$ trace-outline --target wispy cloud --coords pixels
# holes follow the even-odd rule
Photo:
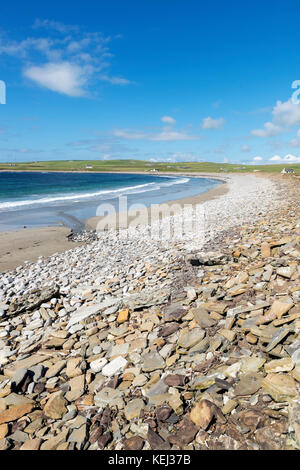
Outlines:
[[[55,21],[38,19],[33,26],[34,30],[41,29],[51,33],[44,37],[31,36],[19,41],[0,39],[0,55],[5,55],[17,58],[22,64],[23,76],[42,87],[74,97],[87,95],[90,87],[91,82],[108,82],[113,85],[126,85],[133,83],[126,78],[113,75],[109,72],[113,55],[110,51],[108,45],[114,38],[95,32],[82,32],[78,26],[63,24]]]
[[[191,140],[195,140],[200,138],[200,136],[193,135],[188,133],[184,131],[177,131],[168,127],[157,133],[147,133],[142,131],[138,131],[125,129],[116,129],[111,133],[116,137],[131,140],[142,140],[167,142],[178,141]]]
[[[167,124],[173,125],[176,124],[176,120],[173,118],[169,116],[163,116],[161,119],[161,121]]]
[[[143,130],[125,129],[116,129],[112,131],[112,135],[119,138],[131,140],[140,140],[155,141],[166,142],[183,141],[200,139],[202,137],[192,134],[191,134],[184,130],[179,130],[174,128],[176,121],[175,119],[169,116],[163,115],[160,120],[168,125],[162,127],[159,131],[151,132]]]
[[[201,126],[204,129],[218,129],[223,127],[225,123],[225,119],[221,117],[221,118],[214,119],[210,117],[208,117],[203,119]]]
[[[54,30],[59,32],[62,33],[74,32],[79,30],[79,27],[76,25],[67,25],[60,22],[55,21],[47,19],[42,20],[40,19],[36,19],[33,25],[34,30],[35,29],[43,29]]]
[[[284,102],[278,100],[272,110],[272,121],[266,122],[264,125],[264,129],[256,129],[251,131],[251,135],[264,138],[276,136],[284,132],[288,132],[293,126],[300,124],[300,105],[292,102],[291,100]]]
[[[157,141],[177,141],[190,140],[194,140],[198,138],[195,136],[182,131],[177,131],[168,129],[164,129],[163,131],[157,134],[148,137],[148,140]]]
[[[143,132],[139,131],[124,129],[114,129],[116,130],[112,131],[112,135],[119,138],[131,140],[140,140],[145,139],[147,138],[147,134]]]
[[[124,78],[120,77],[108,76],[107,74],[104,74],[100,75],[100,80],[108,82],[114,85],[127,85],[134,82],[132,82]]]
[[[263,107],[255,109],[249,112],[249,114],[263,114],[268,113],[272,111],[272,107],[268,106],[269,107]]]
[[[264,129],[256,129],[251,131],[251,135],[259,137],[272,137],[277,135],[283,132],[283,128],[271,122],[266,122],[264,125]]]

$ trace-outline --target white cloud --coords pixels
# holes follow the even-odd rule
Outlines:
[[[148,139],[154,141],[176,141],[189,140],[193,140],[197,137],[191,135],[184,132],[170,130],[168,129],[164,129],[163,131],[155,135],[149,136]]]
[[[24,70],[24,76],[41,86],[49,89],[69,96],[76,97],[82,96],[86,94],[83,87],[87,82],[90,70],[84,67],[80,67],[76,65],[66,62],[60,63],[48,63],[42,66],[32,66]]]
[[[272,157],[268,160],[273,161],[281,161],[281,157],[277,155],[276,155]]]
[[[288,131],[289,128],[300,124],[300,104],[296,104],[289,100],[285,102],[278,100],[273,108],[272,113],[272,122],[266,122],[264,125],[264,129],[260,129],[252,130],[251,134],[255,136],[262,137],[272,137],[284,132]],[[297,140],[292,140],[291,143],[292,146],[299,146]],[[297,136],[298,138],[300,135],[299,131]]]
[[[156,132],[152,132],[141,130],[120,129],[116,129],[111,133],[116,137],[132,140],[144,140],[151,141],[168,142],[181,141],[196,140],[202,137],[200,136],[194,135],[187,132],[183,130],[177,130],[173,128],[176,122],[172,117],[168,116],[163,116],[160,120],[169,125],[162,127],[160,131]]]
[[[120,77],[111,77],[105,74],[103,75],[101,75],[100,78],[102,81],[106,81],[112,84],[121,85],[126,85],[131,83],[133,83],[128,80],[124,78]]]
[[[221,128],[225,124],[225,120],[222,118],[214,119],[210,117],[208,117],[203,119],[201,127],[204,129],[217,129]]]
[[[173,125],[176,123],[176,120],[173,118],[169,116],[163,116],[161,119],[161,121],[168,124]]]
[[[47,20],[35,20],[34,29],[40,28],[56,31],[49,37],[28,37],[20,41],[4,40],[0,37],[0,55],[8,55],[19,59],[23,65],[23,74],[39,85],[57,92],[76,97],[83,96],[90,83],[94,83],[106,81],[113,85],[127,85],[132,82],[125,78],[113,75],[108,72],[111,66],[110,60],[113,56],[107,46],[112,38],[103,36],[101,33],[81,32],[79,27],[66,25],[58,22]]]
[[[278,126],[271,122],[266,122],[264,125],[264,129],[259,129],[253,130],[252,129],[251,134],[258,137],[272,137],[277,135],[281,133],[284,130],[279,126]]]
[[[241,148],[241,152],[249,152],[251,149],[251,147],[247,145],[243,145]]]
[[[264,159],[260,156],[257,156],[253,158],[253,161],[261,161]]]
[[[4,44],[3,40],[0,40],[0,54],[5,54],[10,56],[14,56],[20,58],[27,58],[30,51],[37,51],[49,57],[52,48],[54,44],[53,40],[49,38],[30,38],[32,37],[26,39],[19,42],[15,41],[10,41]],[[56,49],[56,57],[58,51]],[[59,52],[59,57],[61,54]],[[51,52],[54,53],[54,50]]]
[[[273,116],[273,120],[277,123],[284,126],[289,127],[300,124],[300,105],[294,103],[290,100],[284,102],[278,101],[272,111]]]
[[[33,25],[34,30],[35,29],[42,28],[51,30],[55,30],[61,33],[72,32],[79,30],[78,26],[72,25],[67,25],[59,22],[46,19],[44,20],[36,19]]]
[[[133,131],[126,129],[117,129],[112,132],[115,137],[118,137],[131,140],[137,140],[160,141],[173,141],[194,140],[198,137],[179,131],[173,130],[166,126],[161,132],[155,134],[153,133],[145,133],[147,132],[133,130]]]
[[[118,137],[131,140],[138,140],[147,138],[147,134],[137,131],[132,131],[125,129],[117,129],[112,132],[112,134],[116,137]]]
[[[290,154],[288,154],[283,157],[276,155],[270,158],[269,161],[274,161],[280,163],[300,163],[300,157]]]
[[[300,162],[300,157],[297,157],[293,155],[289,154],[287,155],[283,158],[285,162],[286,161],[295,162]]]

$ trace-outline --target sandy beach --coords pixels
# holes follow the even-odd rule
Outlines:
[[[215,221],[210,221],[211,228],[218,224],[217,219],[224,221],[230,217],[232,225],[239,222],[236,218],[238,213],[240,218],[247,217],[247,213],[243,214],[243,209],[240,205],[239,182],[245,183],[245,197],[249,204],[253,204],[257,207],[264,202],[261,190],[266,185],[270,186],[272,181],[280,180],[279,176],[225,174],[225,175],[200,173],[191,175],[183,173],[177,176],[207,177],[220,179],[221,185],[196,196],[173,200],[163,203],[176,209],[174,214],[178,213],[186,205],[195,205],[204,204],[208,212],[215,215]],[[79,238],[78,242],[71,241],[67,238],[71,230],[65,227],[50,226],[41,228],[27,229],[0,233],[0,272],[10,271],[24,264],[25,261],[34,262],[40,257],[48,257],[58,253],[62,253],[85,243]],[[101,217],[92,217],[85,222],[87,230],[96,230]],[[149,207],[147,213],[139,219],[139,224],[147,224],[151,221]],[[126,222],[130,225],[136,216],[129,211],[126,218]],[[236,206],[235,216],[229,207],[232,203]],[[118,230],[119,215],[117,212],[116,217],[116,227]],[[112,218],[106,216],[106,221],[111,225]],[[249,185],[249,199],[246,191]]]
[[[73,243],[68,240],[67,236],[70,235],[70,230],[66,227],[44,227],[46,228],[26,229],[17,231],[5,232],[0,232],[0,272],[9,271],[21,265],[26,261],[32,262],[37,260],[40,256],[47,257],[56,253],[61,253],[79,244]]]
[[[205,1],[76,2],[36,2],[5,2],[1,8],[0,141],[0,451],[67,451],[67,459],[93,456],[79,451],[98,451],[100,466],[125,465],[129,470],[199,465],[207,455],[210,462],[221,455],[224,464],[248,451],[300,451],[300,83],[297,68],[300,2]],[[34,464],[41,454],[35,452],[31,458]],[[21,453],[11,452],[9,462]],[[225,455],[213,451],[237,451]]]
[[[47,227],[6,232],[0,232],[0,272],[9,271],[21,265],[26,261],[36,261],[40,256],[47,257],[57,253],[61,253],[77,246],[81,243],[79,242],[73,242],[68,240],[67,236],[70,235],[70,230],[66,227],[53,227]],[[200,204],[206,201],[215,199],[228,191],[228,187],[226,183],[196,196],[167,202],[168,205],[178,204],[180,208],[185,204]],[[97,217],[93,217],[88,220],[86,224],[87,229],[91,230],[95,230],[101,218]],[[128,212],[128,223],[131,223],[133,216]],[[196,176],[211,177],[216,177],[216,175],[208,175],[200,174]],[[148,219],[146,217],[142,223],[147,223]],[[222,184],[224,180],[219,177]],[[183,174],[178,176],[185,176]]]
[[[297,420],[299,415],[300,351],[299,344],[300,318],[299,183],[296,178],[275,178],[235,175],[209,197],[202,195],[206,218],[204,243],[199,233],[187,227],[183,238],[152,238],[150,226],[142,224],[133,234],[127,229],[98,232],[96,239],[36,262],[27,263],[0,277],[0,449],[71,450],[208,450],[299,450],[300,432]],[[177,214],[163,218],[162,224],[176,224]]]
[[[80,278],[85,272],[85,283],[89,282],[90,273],[94,278],[96,271],[102,276],[102,270],[114,272],[116,268],[116,261],[120,256],[127,260],[128,264],[135,261],[149,250],[154,255],[163,256],[177,246],[179,251],[183,251],[200,248],[203,243],[203,233],[199,234],[188,228],[181,239],[152,239],[151,226],[142,220],[140,229],[135,233],[128,232],[122,228],[122,235],[126,235],[123,241],[119,239],[119,233],[112,229],[99,233],[94,242],[77,246],[67,240],[68,229],[57,227],[11,232],[2,235],[0,248],[1,270],[6,272],[23,264],[25,260],[30,260],[27,276],[31,278],[32,285],[39,284],[50,277],[57,282],[65,278],[71,281],[69,278],[74,262],[77,270],[71,275],[76,277],[78,271]],[[251,175],[233,175],[226,175],[226,183],[195,197],[183,199],[179,201],[169,201],[168,206],[177,203],[180,208],[185,204],[192,204],[192,208],[200,203],[205,213],[205,237],[207,241],[213,238],[223,231],[242,224],[257,217],[264,211],[280,205],[281,197],[277,190],[273,179]],[[181,212],[164,218],[162,227],[176,224]],[[91,228],[95,229],[100,219],[93,218],[87,222]],[[44,256],[44,263],[35,265],[34,263],[40,256]],[[56,267],[49,272],[47,268],[48,263]],[[25,277],[27,269],[19,268]],[[41,276],[41,268],[44,274]],[[129,213],[129,223],[131,218]]]

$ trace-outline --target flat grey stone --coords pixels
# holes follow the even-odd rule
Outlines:
[[[275,332],[268,345],[266,348],[266,352],[268,352],[275,348],[277,344],[281,342],[290,332],[291,331],[287,328],[280,328],[279,330]]]
[[[183,348],[188,349],[192,348],[194,346],[198,343],[203,339],[205,335],[205,331],[199,328],[195,328],[191,330],[184,330],[180,335],[178,339],[178,345]]]
[[[69,329],[74,325],[87,318],[93,315],[95,315],[99,313],[102,309],[102,304],[92,306],[79,308],[71,317],[68,323],[66,328]]]
[[[142,370],[146,372],[150,372],[155,370],[162,369],[165,367],[165,362],[161,356],[156,352],[149,352],[151,353],[147,353],[142,356]]]

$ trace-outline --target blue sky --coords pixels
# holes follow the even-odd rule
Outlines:
[[[134,158],[158,161],[206,161],[260,163],[300,162],[300,106],[291,96],[300,86],[293,90],[292,83],[300,78],[299,56],[300,52],[299,1],[217,1],[213,2],[188,0],[98,1],[87,0],[75,6],[65,1],[40,2],[12,0],[1,6],[0,37],[0,79],[6,83],[6,104],[0,104],[0,161],[23,161],[61,159],[107,159]]]

